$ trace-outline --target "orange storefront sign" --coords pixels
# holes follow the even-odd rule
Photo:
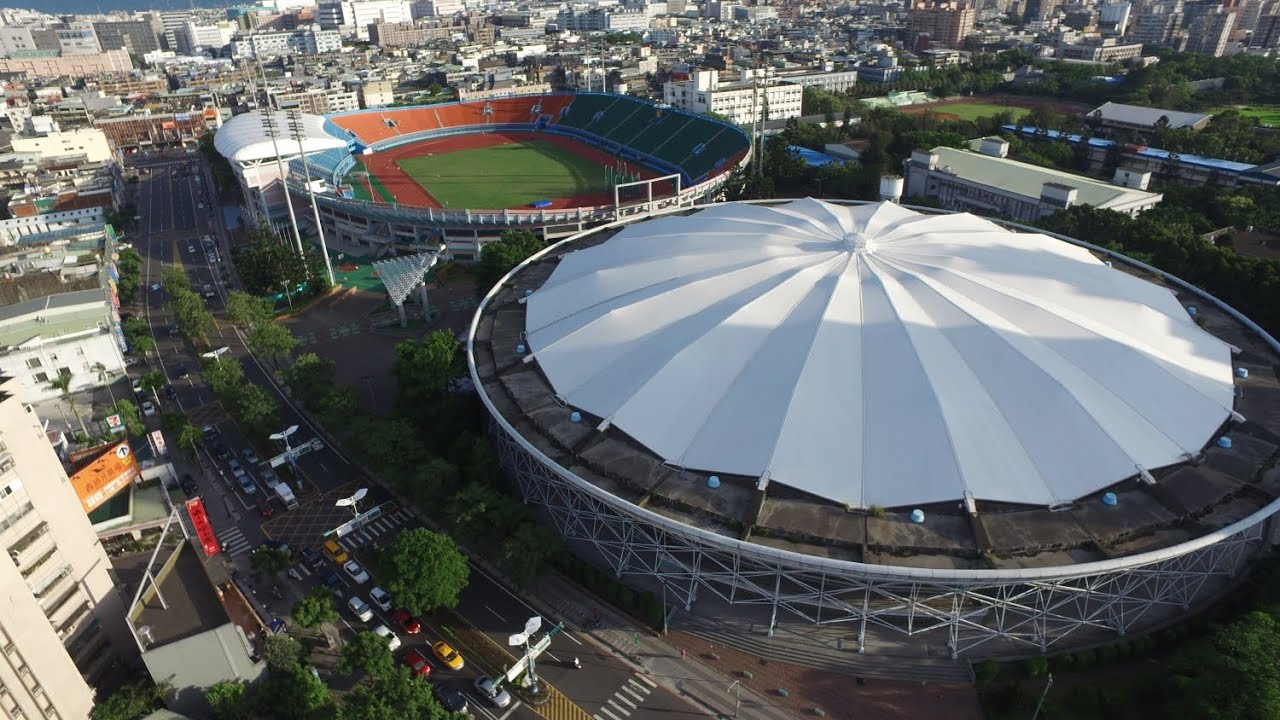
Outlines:
[[[86,512],[91,512],[117,493],[127,488],[131,482],[140,477],[140,471],[129,443],[125,441],[117,444],[70,477],[71,482]]]

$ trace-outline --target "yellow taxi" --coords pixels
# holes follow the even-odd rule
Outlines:
[[[325,555],[332,561],[340,565],[344,564],[349,560],[349,556],[341,546],[333,540],[329,540],[322,544],[322,549]]]
[[[432,647],[433,653],[447,668],[454,670],[461,670],[464,666],[464,661],[461,655],[445,641],[438,641]]]

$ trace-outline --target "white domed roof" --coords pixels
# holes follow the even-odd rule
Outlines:
[[[252,112],[235,116],[226,122],[217,132],[214,139],[214,148],[231,162],[244,162],[276,158],[277,151],[282,158],[296,157],[298,153],[298,142],[293,136],[288,115],[284,111],[271,112],[278,135],[277,140],[273,143],[266,125],[266,113]],[[325,132],[325,117],[311,114],[301,114],[303,147],[307,154],[346,147],[346,141]]]
[[[555,390],[568,404],[603,418],[669,462],[689,469],[769,479],[849,506],[901,506],[959,499],[970,493],[978,500],[1050,505],[1072,500],[1151,468],[1177,463],[1202,449],[1230,413],[1234,395],[1229,346],[1200,329],[1169,290],[1101,263],[1086,250],[1039,234],[1015,234],[973,215],[923,215],[889,203],[852,207],[802,200],[771,206],[732,204],[629,226],[601,245],[567,254],[545,284],[527,300],[528,344]]]

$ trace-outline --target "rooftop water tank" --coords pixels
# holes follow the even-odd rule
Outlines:
[[[1116,506],[1118,502],[1117,495],[1113,492],[1107,492],[1102,495],[1102,503],[1107,506]]]
[[[914,509],[910,514],[910,519],[912,523],[920,524],[924,522],[925,518],[924,512],[920,509]]]

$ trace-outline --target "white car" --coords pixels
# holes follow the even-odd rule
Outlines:
[[[386,591],[379,587],[374,587],[370,592],[370,598],[374,605],[384,612],[390,612],[392,608],[391,598]]]
[[[349,609],[363,622],[368,622],[373,619],[373,611],[366,603],[357,596],[352,596],[348,602]]]
[[[344,569],[356,584],[363,584],[369,581],[369,575],[361,565],[354,560],[350,560],[343,565]]]
[[[394,652],[401,647],[401,640],[385,625],[379,625],[374,629],[374,633],[387,640],[390,651]]]
[[[157,415],[157,409],[151,401],[148,400],[141,403],[141,409],[145,417],[152,417]]]

